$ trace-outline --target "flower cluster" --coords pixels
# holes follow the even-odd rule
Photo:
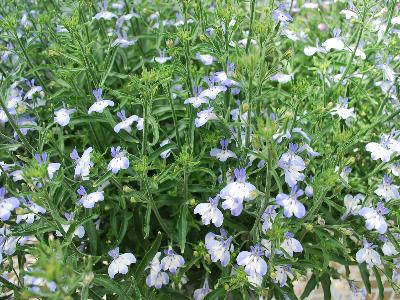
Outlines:
[[[333,297],[328,286],[338,280],[346,284],[351,295],[336,298],[367,298],[369,274],[374,274],[380,287],[383,278],[398,290],[400,235],[398,227],[400,191],[399,71],[400,6],[394,1],[218,1],[211,0],[191,1],[110,0],[77,2],[17,0],[0,4],[0,284],[5,298],[42,299],[102,298],[137,299],[152,298],[237,299],[306,299],[315,287],[322,285],[326,299]],[[352,278],[353,268],[360,268],[362,278]],[[300,285],[307,286],[299,295]]]

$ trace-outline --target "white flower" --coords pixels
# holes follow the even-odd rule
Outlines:
[[[82,205],[86,208],[93,208],[96,204],[97,202],[105,200],[104,199],[104,191],[98,191],[88,194],[83,186],[80,186],[80,187],[77,191],[78,194],[81,195],[81,199],[77,202],[77,204]]]
[[[358,47],[355,52],[355,56],[358,57],[359,57],[363,60],[367,59],[366,58],[366,55],[364,51],[359,47]],[[348,51],[352,53],[353,51],[354,53],[355,47],[351,46],[350,46],[348,47]]]
[[[160,289],[163,285],[167,285],[169,282],[169,277],[167,273],[162,271],[161,269],[161,265],[159,259],[161,255],[161,252],[158,252],[146,268],[150,269],[150,273],[146,278],[146,284],[149,288],[150,287],[154,286],[156,289]]]
[[[348,217],[353,215],[357,215],[361,208],[362,208],[361,203],[364,201],[365,197],[365,196],[361,194],[357,194],[357,195],[353,197],[352,195],[348,194],[346,194],[344,198],[344,204],[346,208],[346,212],[343,214],[342,219],[344,219]]]
[[[214,59],[212,55],[207,54],[203,54],[197,53],[196,55],[196,59],[200,61],[201,61],[202,64],[206,65],[210,65],[212,64]]]
[[[160,157],[163,159],[165,159],[169,157],[171,153],[171,149],[168,149],[160,153]],[[172,142],[168,139],[163,140],[160,144],[160,147],[162,147],[171,143]]]
[[[15,197],[5,198],[6,190],[3,186],[1,189],[0,187],[0,220],[4,222],[5,221],[9,220],[12,211],[19,207],[20,203],[19,199]]]
[[[190,104],[194,107],[197,108],[198,108],[203,104],[208,104],[209,102],[209,100],[204,96],[200,96],[198,95],[202,93],[202,88],[201,86],[197,87],[195,85],[194,90],[194,96],[187,99],[184,102],[185,105]]]
[[[400,24],[400,16],[398,16],[393,18],[392,17],[391,22],[392,24],[396,25]]]
[[[303,248],[299,241],[296,239],[295,239],[293,234],[289,232],[286,232],[285,235],[284,240],[281,244],[280,247],[288,254],[289,254],[292,258],[294,253],[299,253],[303,252]]]
[[[356,258],[357,262],[361,264],[361,263],[365,262],[367,263],[369,267],[373,267],[374,265],[378,266],[381,265],[381,261],[379,253],[373,249],[374,245],[367,242],[369,241],[365,240],[363,242],[363,248],[360,249],[356,254]]]
[[[286,83],[292,81],[294,79],[294,75],[292,74],[288,74],[278,73],[274,75],[269,78],[273,81],[278,81],[280,83]]]
[[[162,270],[166,271],[168,270],[173,274],[175,274],[177,270],[185,264],[185,262],[184,258],[180,255],[176,254],[172,249],[167,249],[169,250],[164,250],[165,255],[166,255],[161,261],[161,266]]]
[[[144,125],[144,119],[139,117],[138,116],[137,124],[136,126],[137,130],[141,131],[142,129],[143,131]]]
[[[387,230],[387,224],[384,217],[383,216],[389,213],[389,210],[383,206],[381,202],[379,202],[376,209],[375,209],[371,207],[365,207],[361,209],[360,208],[359,215],[360,215],[364,217],[366,221],[366,228],[369,230],[376,229],[380,234],[384,234]]]
[[[238,265],[244,266],[246,274],[250,276],[255,274],[263,276],[267,273],[267,264],[263,258],[264,254],[264,249],[258,244],[250,247],[251,251],[243,251],[239,253],[236,260]]]
[[[366,145],[365,149],[369,152],[371,152],[371,157],[374,161],[375,160],[381,159],[383,162],[387,162],[391,159],[391,155],[400,153],[400,144],[398,140],[394,138],[397,137],[398,132],[395,132],[390,135],[389,134],[385,134],[381,135],[380,139],[380,143],[371,142]]]
[[[277,204],[283,207],[284,209],[284,216],[288,218],[292,217],[293,215],[298,218],[303,218],[306,212],[304,205],[301,202],[297,200],[297,198],[303,195],[304,191],[300,189],[297,189],[297,185],[295,185],[291,187],[291,191],[289,195],[288,194],[280,193],[277,195],[276,200]]]
[[[254,200],[257,194],[256,191],[256,187],[252,184],[246,181],[246,173],[245,169],[235,169],[234,173],[236,181],[230,183],[220,191],[220,198],[225,200],[222,204],[223,209],[227,209],[231,210],[232,215],[236,216],[240,215],[243,209],[243,201],[249,201]]]
[[[217,120],[218,118],[213,111],[213,108],[211,107],[207,109],[199,112],[198,111],[197,116],[195,120],[195,125],[197,128],[202,126],[211,120]]]
[[[0,261],[1,263],[2,254],[9,256],[13,255],[15,253],[17,244],[22,245],[24,245],[28,238],[27,236],[23,237],[17,236],[12,236],[10,235],[11,233],[9,229],[5,227],[1,228],[0,229]]]
[[[113,171],[111,172],[115,174],[118,173],[121,169],[126,170],[129,166],[129,160],[121,150],[120,146],[115,147],[117,148],[111,147],[111,154],[113,158],[109,163],[107,169]]]
[[[399,187],[396,185],[392,184],[393,180],[392,178],[385,175],[382,181],[382,182],[375,191],[375,192],[378,196],[383,197],[386,202],[387,202],[393,199],[396,200],[400,198],[399,189],[398,191]]]
[[[134,255],[130,253],[119,254],[119,246],[114,249],[109,251],[108,254],[114,259],[111,263],[108,268],[108,273],[110,277],[110,278],[114,278],[115,275],[119,273],[122,274],[126,274],[128,271],[128,265],[136,263],[136,259]]]
[[[274,283],[279,283],[279,284],[281,288],[286,285],[287,279],[288,277],[292,279],[294,277],[290,265],[285,265],[287,266],[277,266],[275,270],[275,276],[273,279]]]
[[[277,215],[276,208],[278,207],[275,205],[269,205],[264,212],[261,218],[263,222],[262,229],[263,233],[265,233],[272,228],[273,223]]]
[[[134,122],[139,120],[138,116],[134,115],[131,116],[127,118],[124,110],[121,110],[121,111],[117,113],[117,115],[121,120],[121,122],[115,125],[114,130],[117,134],[122,129],[130,133],[132,129],[131,127],[133,123]]]
[[[211,261],[214,262],[220,261],[223,267],[227,266],[230,260],[230,253],[233,252],[234,248],[232,244],[232,237],[228,237],[226,232],[224,229],[220,229],[221,235],[217,235],[213,233],[209,232],[205,237],[205,246],[207,250],[211,257]]]
[[[93,95],[95,96],[96,100],[91,106],[88,111],[88,114],[90,114],[94,112],[102,113],[106,107],[107,108],[109,106],[114,106],[114,102],[110,100],[104,100],[102,97],[102,89],[100,88],[96,90],[93,90]]]
[[[389,256],[394,256],[398,254],[399,253],[396,249],[392,242],[388,240],[385,236],[381,236],[380,238],[384,243],[382,247],[382,251],[384,255]]]
[[[56,111],[55,110],[55,114],[54,121],[63,127],[69,124],[70,120],[70,116],[71,114],[76,112],[76,109],[70,109],[62,108]]]
[[[91,162],[90,157],[92,151],[93,151],[92,147],[89,147],[89,148],[85,150],[81,158],[78,154],[75,148],[70,155],[71,159],[75,160],[75,177],[81,177],[84,181],[89,179],[90,168],[93,166],[93,162]]]
[[[104,0],[103,4],[100,2],[99,4],[100,12],[96,14],[93,18],[94,19],[100,20],[101,19],[107,20],[111,20],[118,17],[117,15],[111,12],[107,11],[107,6],[108,8],[107,1],[108,0]]]
[[[316,53],[320,52],[321,53],[327,53],[326,49],[320,46],[319,44],[319,40],[316,41],[316,45],[315,47],[311,46],[308,46],[304,48],[304,52],[306,56],[312,56]]]
[[[214,75],[207,77],[207,75],[204,79],[204,81],[208,84],[209,88],[203,91],[199,94],[199,97],[206,97],[213,100],[217,97],[219,93],[224,92],[227,90],[227,87],[223,85],[215,85],[216,82],[219,82],[220,78],[219,78],[215,75]]]
[[[296,154],[299,148],[297,144],[289,143],[289,151],[283,154],[280,158],[278,164],[279,167],[284,170],[285,178],[285,182],[290,186],[296,185],[298,181],[303,181],[305,177],[303,173],[301,173],[305,168],[305,163],[301,157]]]
[[[112,47],[119,46],[122,48],[126,48],[130,46],[134,45],[137,43],[138,39],[135,38],[131,40],[128,39],[127,34],[125,31],[121,36],[121,34],[119,30],[117,30],[117,39],[112,43]]]
[[[208,294],[213,290],[209,288],[208,279],[206,278],[203,284],[203,287],[198,289],[194,290],[193,296],[194,300],[203,300],[206,296]]]
[[[53,179],[55,172],[58,171],[61,165],[60,163],[49,163],[47,167],[47,171],[49,179]]]
[[[218,158],[219,161],[224,162],[229,158],[237,158],[236,154],[232,151],[227,149],[228,143],[229,143],[227,139],[226,141],[225,139],[220,141],[221,147],[221,149],[217,148],[213,148],[210,152],[210,154],[213,158],[214,157]]]
[[[392,85],[396,78],[396,74],[392,67],[387,63],[382,63],[378,65],[377,64],[377,68],[382,70],[383,72],[384,78],[386,78],[390,83],[391,81]]]
[[[201,215],[202,223],[205,225],[209,225],[211,221],[216,227],[218,227],[222,226],[223,220],[223,215],[221,211],[219,210],[217,206],[219,201],[219,196],[218,196],[214,199],[210,197],[209,199],[209,203],[201,203],[196,206],[194,210],[194,214],[199,214]]]
[[[69,224],[61,224],[62,227],[65,233],[68,233],[70,227],[75,215],[75,213],[70,213],[72,214],[66,213],[64,213],[65,218],[66,218],[68,223],[71,223]],[[73,235],[74,236],[76,236],[82,239],[85,234],[85,230],[83,226],[81,225],[80,225],[75,228]],[[61,237],[63,236],[61,232],[57,230],[56,233],[57,236]]]
[[[343,10],[339,13],[345,16],[346,20],[354,19],[358,19],[358,18],[357,14],[354,11],[347,9]]]
[[[159,54],[159,57],[154,57],[154,59],[157,63],[162,64],[163,64],[172,59],[173,58],[165,55],[165,50],[158,50]]]
[[[390,169],[393,175],[396,176],[400,176],[400,161],[398,161],[396,162],[392,164],[391,163]]]
[[[346,98],[339,97],[339,104],[335,107],[332,110],[331,114],[340,116],[342,119],[346,120],[351,119],[355,119],[356,116],[354,112],[354,108],[348,108],[348,100],[347,96]]]
[[[343,50],[345,46],[342,40],[339,36],[341,31],[339,31],[341,30],[336,28],[335,30],[334,28],[333,35],[334,37],[327,40],[323,43],[322,42],[322,47],[323,47],[327,50],[325,51],[329,51],[332,49],[339,50]]]
[[[26,80],[25,79],[26,84],[30,87],[30,90],[25,94],[24,99],[32,99],[34,94],[41,92],[44,89],[40,86],[35,86],[35,79],[30,80],[32,81]]]

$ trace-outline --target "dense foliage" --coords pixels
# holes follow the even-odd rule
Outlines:
[[[314,1],[234,0],[118,1],[2,0],[0,4],[0,236],[0,285],[4,298],[107,299],[244,299],[291,299],[306,298],[315,287],[322,285],[326,299],[331,299],[330,284],[336,278],[346,279],[356,298],[364,299],[370,290],[369,275],[375,275],[383,299],[382,277],[397,291],[398,256],[400,251],[399,208],[400,144],[398,78],[400,63],[400,6],[394,1]],[[293,282],[311,273],[302,295],[294,292]],[[350,266],[358,266],[362,276],[358,281],[348,277]],[[340,274],[333,266],[332,261],[345,266],[346,274]]]

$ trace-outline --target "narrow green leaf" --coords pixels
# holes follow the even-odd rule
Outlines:
[[[327,272],[323,274],[320,279],[322,286],[324,294],[324,300],[330,300],[331,298],[331,290],[330,292],[331,281],[329,273],[327,273]]]
[[[366,263],[361,263],[363,264],[359,264],[359,268],[361,275],[363,281],[366,289],[369,294],[371,293],[371,285],[369,279],[369,273],[367,268]]]
[[[115,293],[116,294],[124,299],[130,299],[130,298],[125,292],[121,286],[116,282],[105,276],[101,275],[96,275],[93,281],[95,285],[99,285],[99,286],[104,288],[107,290],[107,294],[111,293]]]
[[[315,289],[318,282],[316,276],[313,274],[308,281],[303,293],[301,296],[301,299],[306,299],[314,289]]]
[[[135,276],[139,281],[144,274],[144,271],[147,266],[157,253],[161,243],[162,237],[162,236],[161,232],[158,232],[156,238],[152,244],[149,250],[148,250],[138,266],[135,273]]]
[[[226,295],[226,291],[223,287],[217,288],[219,289],[214,290],[205,296],[204,300],[215,300],[221,297],[220,299],[224,299],[225,293]]]
[[[186,203],[182,205],[180,209],[178,223],[178,237],[179,243],[181,250],[182,253],[184,253],[186,243],[186,239],[188,227],[187,222],[188,208]]]
[[[373,270],[376,280],[378,287],[379,295],[379,299],[382,300],[384,299],[384,287],[382,281],[381,276],[378,269],[377,269],[374,265]]]

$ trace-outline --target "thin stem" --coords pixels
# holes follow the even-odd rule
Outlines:
[[[251,9],[250,20],[250,24],[249,33],[247,38],[246,49],[246,55],[248,52],[252,35],[253,31],[253,26],[254,16],[255,6],[256,0],[252,0],[251,2],[251,6],[250,11]]]
[[[25,137],[20,130],[18,126],[14,121],[13,116],[9,113],[8,109],[1,99],[0,100],[0,105],[2,109],[5,113],[12,127],[15,131],[20,139],[31,154],[33,154],[35,150],[34,149],[30,144],[28,140]]]
[[[181,151],[181,147],[179,135],[179,131],[177,119],[174,105],[174,101],[172,98],[170,86],[169,85],[167,86],[168,92],[168,98],[172,113],[175,130],[176,140],[178,147],[179,152]]]

